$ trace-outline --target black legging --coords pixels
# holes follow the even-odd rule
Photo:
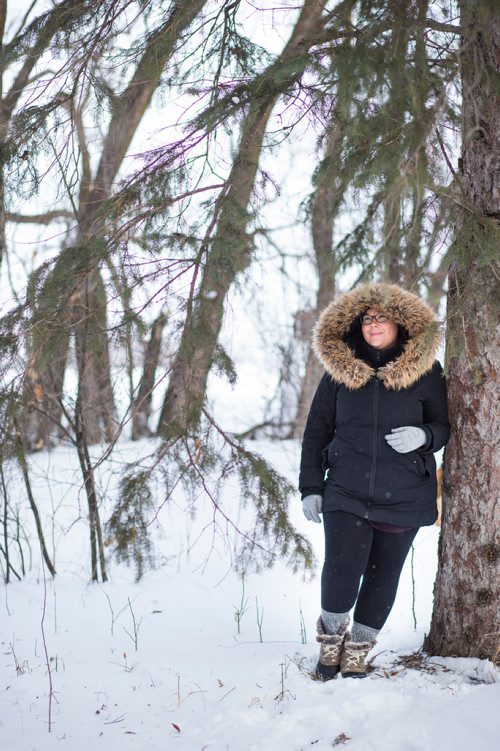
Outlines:
[[[321,604],[323,609],[329,612],[342,613],[350,611],[355,603],[354,620],[359,623],[380,630],[388,617],[395,600],[400,574],[405,560],[418,529],[414,528],[406,532],[392,533],[377,531],[364,519],[342,511],[323,513],[325,540],[325,558],[321,581]],[[361,576],[364,580],[359,588]]]

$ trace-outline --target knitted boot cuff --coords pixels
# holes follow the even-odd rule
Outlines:
[[[359,623],[354,621],[352,628],[351,639],[353,642],[366,643],[371,642],[375,642],[379,632],[379,630]]]
[[[317,621],[317,631],[316,640],[321,643],[328,644],[335,644],[339,642],[339,637],[343,638],[347,631],[348,621],[346,621],[341,627],[340,631],[336,634],[327,634],[324,629],[323,622],[320,616]]]

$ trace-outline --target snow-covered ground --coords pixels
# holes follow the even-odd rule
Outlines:
[[[45,751],[56,748],[74,751],[170,749],[181,751],[277,751],[326,750],[337,746],[354,751],[466,751],[498,749],[497,715],[500,704],[500,677],[490,662],[473,659],[423,659],[417,653],[429,624],[438,532],[437,528],[424,528],[416,538],[413,564],[415,629],[412,610],[413,591],[410,559],[404,571],[396,605],[372,655],[374,671],[363,681],[337,679],[325,684],[312,681],[309,674],[317,657],[314,630],[319,604],[319,568],[322,552],[322,529],[303,520],[298,496],[292,513],[298,527],[312,538],[318,557],[316,576],[305,579],[280,565],[261,574],[248,574],[243,582],[232,567],[226,532],[213,526],[213,507],[200,497],[195,518],[186,511],[188,504],[180,493],[161,510],[155,532],[157,568],[135,584],[133,571],[113,563],[108,584],[90,584],[85,505],[75,459],[70,451],[61,447],[50,455],[39,454],[31,458],[34,488],[58,571],[55,581],[44,577],[35,547],[32,568],[24,580],[4,586],[0,604],[0,751]],[[252,443],[294,482],[298,460],[298,446],[290,441],[278,444]],[[111,465],[102,466],[100,483],[111,503],[118,476]],[[133,459],[144,446],[124,443],[120,449],[122,461]],[[52,684],[51,733],[48,728],[50,691],[44,641],[49,659]],[[225,503],[236,515],[239,501],[228,487]],[[14,471],[8,479],[11,492],[17,481]],[[236,611],[242,611],[239,634]]]

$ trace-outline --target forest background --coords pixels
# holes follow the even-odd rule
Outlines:
[[[425,0],[264,2],[199,0],[170,2],[124,0],[11,3],[0,2],[2,42],[0,220],[1,284],[1,564],[6,583],[23,578],[32,537],[25,527],[26,509],[33,516],[44,567],[55,576],[55,563],[30,477],[32,456],[62,444],[73,448],[80,468],[89,528],[89,579],[106,581],[113,556],[134,566],[139,579],[155,561],[151,529],[158,507],[157,486],[164,505],[180,485],[193,501],[204,495],[213,503],[214,521],[237,529],[233,563],[241,572],[285,560],[297,572],[313,565],[312,543],[293,525],[288,504],[297,501],[295,486],[252,449],[252,438],[300,439],[309,403],[320,373],[310,348],[311,327],[320,310],[339,292],[367,279],[395,282],[423,296],[447,322],[445,360],[453,431],[444,466],[444,519],[432,627],[425,647],[432,654],[475,656],[498,662],[498,501],[500,482],[498,385],[499,363],[500,71],[500,14],[495,0],[448,2]],[[115,505],[107,514],[95,470],[112,461],[117,445],[147,439],[148,451],[122,467]],[[252,521],[241,529],[233,504],[223,503],[222,490],[232,482]],[[10,482],[12,472],[21,473],[24,499]]]

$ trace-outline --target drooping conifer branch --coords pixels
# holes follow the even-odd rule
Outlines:
[[[211,368],[222,323],[226,296],[237,275],[246,269],[251,262],[252,250],[246,232],[249,216],[249,204],[253,189],[263,142],[270,114],[282,93],[293,87],[309,65],[308,52],[321,25],[323,4],[315,0],[305,0],[290,39],[280,56],[242,95],[249,105],[242,125],[239,148],[224,190],[219,196],[212,222],[217,229],[203,249],[203,269],[195,297],[188,302],[188,311],[178,352],[173,363],[170,380],[159,421],[158,432],[167,437],[184,434],[198,422],[203,406],[208,375]],[[215,108],[200,115],[200,122],[212,124]]]

